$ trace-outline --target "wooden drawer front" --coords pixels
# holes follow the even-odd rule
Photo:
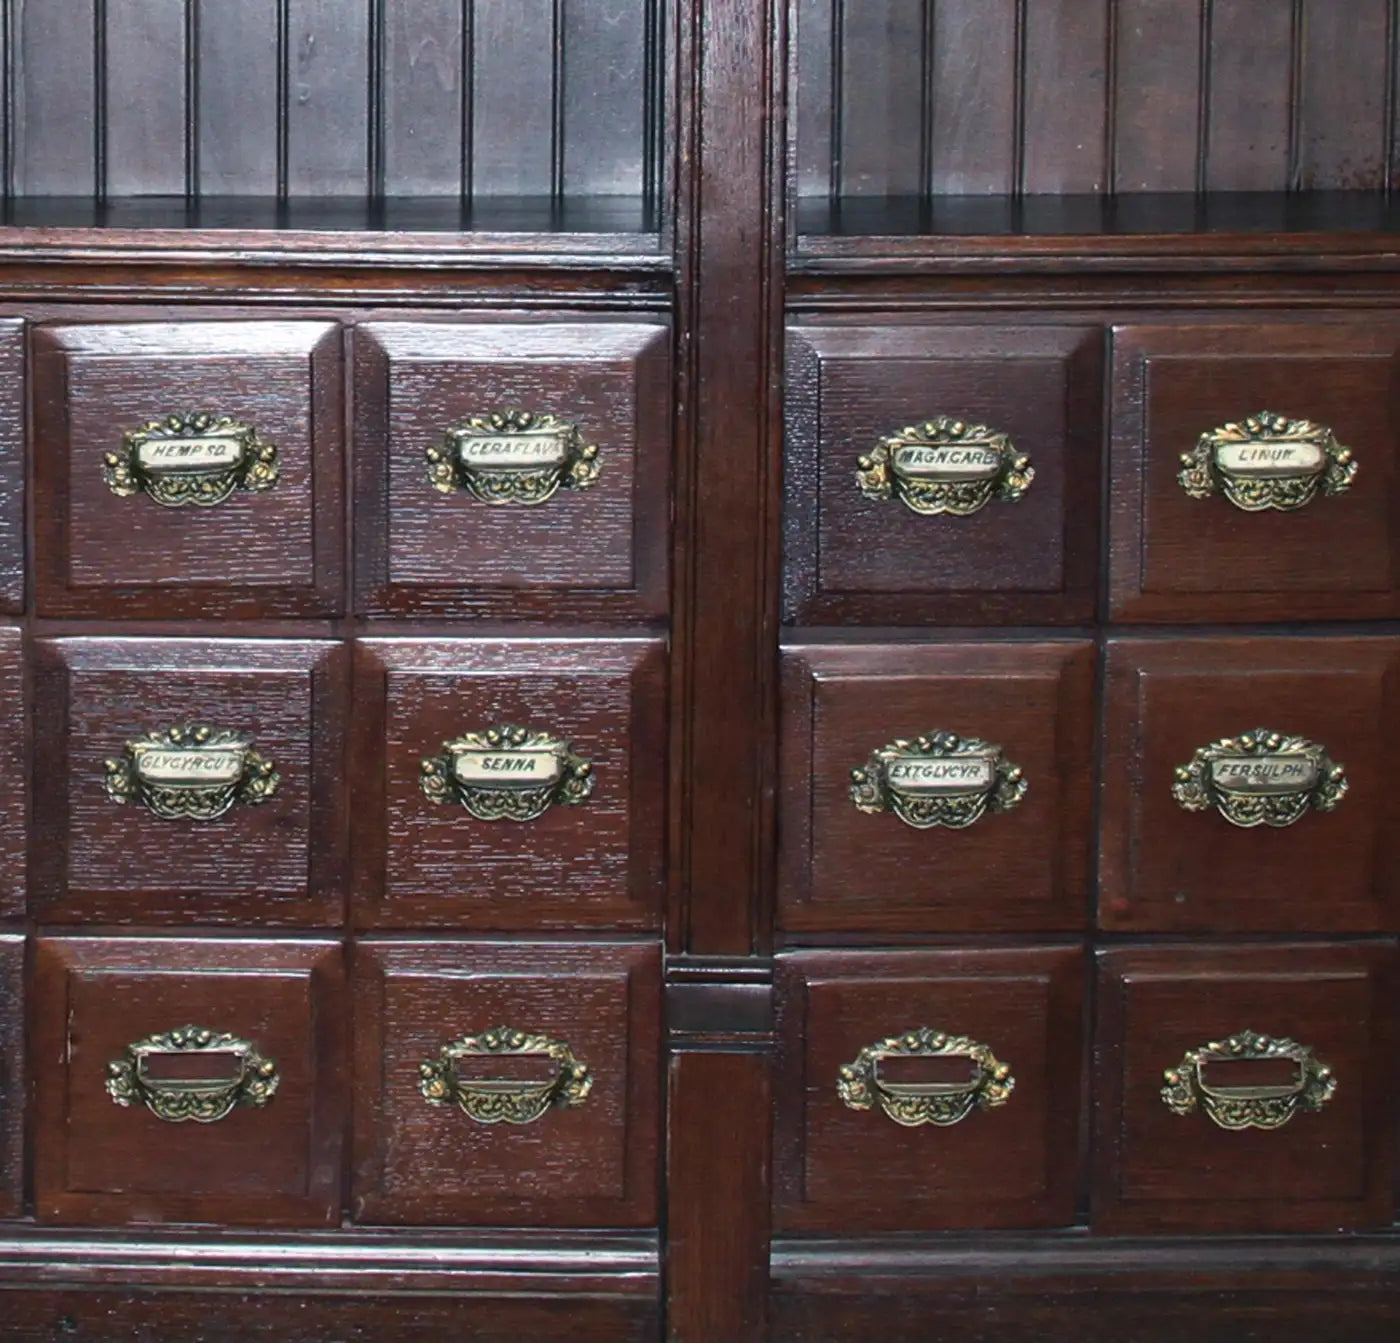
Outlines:
[[[1389,638],[1110,640],[1100,895],[1100,925],[1115,930],[1208,931],[1381,931],[1400,927],[1400,866],[1388,837],[1400,820],[1400,799],[1394,781],[1400,746],[1395,687],[1400,641]],[[1258,800],[1229,782],[1252,773],[1275,776],[1283,790],[1275,800]],[[1339,801],[1326,779],[1328,764],[1342,768],[1346,791]],[[1258,730],[1303,741],[1267,743]],[[1307,757],[1305,743],[1323,750],[1315,764]],[[1290,778],[1304,784],[1312,776],[1315,786],[1287,789]],[[1227,788],[1212,786],[1221,770]]]
[[[1304,322],[1205,323],[1118,328],[1113,338],[1111,541],[1110,597],[1114,616],[1136,620],[1262,620],[1394,616],[1400,609],[1400,534],[1394,525],[1400,487],[1394,459],[1400,430],[1395,413],[1400,325],[1371,318],[1345,325],[1314,317]],[[1354,456],[1356,479],[1342,494],[1318,495],[1295,509],[1247,511],[1221,493],[1194,498],[1181,483],[1182,455],[1196,452],[1202,436],[1264,412],[1325,426]],[[1227,454],[1259,450],[1244,442],[1226,449]]]
[[[0,934],[0,1217],[16,1217],[22,1212],[22,1199],[26,1089],[24,1063],[24,938],[22,934]]]
[[[1394,951],[1390,945],[1314,943],[1286,946],[1124,948],[1101,952],[1097,1051],[1094,1227],[1108,1231],[1334,1231],[1385,1225],[1391,1221],[1394,1129]],[[1276,1093],[1241,1105],[1239,1091],[1254,1086]],[[1301,1078],[1307,1089],[1295,1101],[1283,1096]],[[1325,1099],[1328,1082],[1317,1070],[1328,1069],[1336,1089]],[[1293,1045],[1310,1051],[1302,1062],[1293,1057]]]
[[[39,939],[31,1020],[35,1055],[35,1199],[40,1220],[81,1223],[177,1222],[314,1225],[338,1223],[348,1066],[341,948],[331,941],[211,940],[121,938]],[[189,1026],[233,1039],[211,1044],[215,1059],[176,1033]],[[147,1047],[154,1056],[134,1064]]]
[[[1056,930],[1083,927],[1086,915],[1090,843],[1093,648],[1084,641],[792,646],[783,649],[783,703],[781,736],[780,921],[789,931],[885,931]],[[905,792],[878,779],[873,755],[902,740],[921,753],[917,737],[956,733],[957,743],[933,744],[953,768],[971,769],[980,791],[962,795]],[[883,792],[882,811],[861,810],[856,769]],[[917,809],[920,798],[932,799],[928,810]]]
[[[653,322],[375,323],[355,331],[355,363],[358,510],[357,585],[359,608],[373,612],[490,612],[514,618],[560,614],[658,615],[666,611],[670,442],[669,329]],[[593,483],[571,489],[567,469],[558,491],[540,503],[482,502],[461,479],[432,483],[429,453],[443,448],[449,429],[508,412],[551,418],[578,431],[580,448],[597,448]],[[518,434],[526,425],[501,423],[497,432]],[[442,468],[451,477],[455,454],[449,449]]]
[[[353,859],[357,920],[362,927],[458,926],[480,930],[658,926],[662,886],[665,765],[664,644],[651,639],[502,640],[370,640],[358,644],[356,682]],[[482,750],[491,743],[484,735],[506,726],[545,747],[557,742],[572,758],[565,768],[579,788],[536,792],[540,807],[516,808],[494,782],[472,790],[433,786],[453,773],[454,745],[475,734]],[[511,747],[490,754],[490,764],[501,765]]]
[[[1009,950],[816,951],[781,954],[778,974],[780,1058],[775,1140],[776,1223],[781,1229],[842,1231],[1051,1226],[1073,1222],[1077,1176],[1081,1062],[1082,952],[1075,947]],[[876,1071],[883,1090],[870,1087],[870,1051],[923,1030],[918,1048],[940,1048],[935,1032],[961,1041],[943,1044],[954,1056],[881,1061]],[[983,1084],[972,1101],[945,1099],[943,1109],[906,1102],[900,1091],[917,1081],[966,1082],[976,1074]],[[837,1086],[847,1069],[861,1088],[851,1097],[866,1108],[850,1108]],[[991,1058],[969,1059],[970,1042],[990,1050]],[[886,1095],[905,1118],[898,1122],[884,1109]],[[1006,1075],[996,1079],[994,1064],[1005,1065]]]
[[[343,918],[345,877],[344,724],[349,686],[349,649],[335,643],[297,640],[208,640],[137,638],[66,638],[38,641],[35,658],[36,731],[34,785],[36,824],[46,843],[35,847],[32,909],[44,921],[338,925]],[[142,754],[151,733],[181,747],[175,753]],[[227,752],[216,751],[223,733],[235,740]]]
[[[334,614],[341,608],[343,583],[342,398],[339,330],[330,323],[241,321],[45,326],[35,330],[36,584],[40,614],[231,618],[241,616]],[[124,436],[153,422],[193,414],[227,417],[256,431],[258,443],[274,446],[276,479],[267,489],[236,487],[218,503],[163,504],[143,488],[123,497],[106,479],[108,454],[124,466],[132,454]],[[174,437],[202,447],[194,427],[185,425]],[[162,463],[152,478],[163,476],[166,490],[173,478]],[[159,455],[154,439],[145,452]]]
[[[0,612],[17,613],[23,608],[25,597],[25,514],[24,495],[25,473],[25,326],[22,320],[0,319]]]
[[[642,1226],[655,1223],[659,1106],[660,954],[656,945],[636,943],[370,942],[357,945],[354,1216],[359,1222],[466,1225]],[[510,1094],[470,1087],[483,1080],[518,1084]],[[456,1045],[463,1057],[444,1060],[443,1049]]]
[[[1065,623],[1093,618],[1098,523],[1097,486],[1101,405],[1101,336],[1086,327],[890,325],[885,326],[792,326],[788,332],[785,541],[785,618],[802,623],[961,621],[967,623]],[[1029,457],[1034,479],[1015,503],[993,496],[970,514],[920,514],[900,497],[868,498],[856,479],[861,458],[875,452],[882,439],[945,417],[968,435],[978,425],[1009,437],[1014,453]],[[951,448],[961,441],[957,427],[948,426]]]
[[[26,778],[26,740],[28,717],[27,711],[22,634],[18,628],[0,626],[0,917],[22,916],[25,909],[27,783]]]

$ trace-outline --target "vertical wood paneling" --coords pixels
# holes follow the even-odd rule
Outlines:
[[[1350,0],[1343,6],[1332,0],[1304,0],[1304,23],[1297,128],[1299,185],[1305,189],[1375,189],[1385,186],[1389,0]]]
[[[939,0],[935,6],[931,172],[933,191],[938,194],[1008,193],[1016,187],[1016,0]]]
[[[517,0],[505,6],[497,0],[474,0],[472,187],[479,195],[549,195],[553,184],[553,63],[550,37],[553,24],[553,0]]]
[[[384,189],[388,195],[455,194],[458,188],[462,153],[463,40],[461,0],[394,0],[386,8],[383,96]]]
[[[1193,191],[1197,184],[1200,119],[1200,19],[1203,0],[1117,0],[1116,86],[1113,92],[1115,132],[1114,184],[1119,191]]]
[[[210,195],[273,195],[277,189],[277,0],[201,0],[198,22],[200,60],[199,83],[199,190]]]
[[[185,99],[186,91],[185,0],[107,0],[106,77],[107,163],[106,184],[109,195],[183,195],[186,186]]]
[[[1208,124],[1204,184],[1209,191],[1282,191],[1289,183],[1291,108],[1293,88],[1293,6],[1290,0],[1215,0],[1211,16],[1208,73]]]
[[[1024,190],[1029,193],[1079,193],[1103,191],[1107,181],[1106,128],[1108,0],[1031,0],[1026,11],[1027,20],[1024,107]]]
[[[923,126],[923,5],[920,0],[846,0],[844,34],[839,75],[838,142],[840,192],[855,195],[903,195],[922,190],[921,141]]]
[[[792,34],[793,50],[790,86],[793,90],[792,133],[795,138],[794,179],[798,195],[828,195],[833,187],[832,94],[833,25],[837,6],[830,0],[797,0]]]
[[[95,191],[95,52],[97,44],[94,26],[95,0],[68,0],[60,7],[47,0],[17,0],[16,26],[19,44],[15,102],[15,190],[22,195],[87,195]]]
[[[369,67],[367,3],[346,4],[341,0],[293,0],[290,12],[288,67],[287,189],[290,195],[359,195],[367,192],[368,142],[367,78]]]
[[[642,42],[648,0],[590,0],[583,5],[565,3],[563,11],[562,128],[562,184],[565,195],[614,195],[636,193],[643,174],[646,61]]]

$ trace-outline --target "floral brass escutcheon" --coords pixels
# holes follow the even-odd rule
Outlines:
[[[1296,420],[1271,411],[1263,411],[1238,423],[1233,422],[1202,435],[1191,452],[1182,454],[1178,481],[1188,494],[1199,499],[1222,493],[1234,506],[1248,512],[1291,511],[1304,506],[1319,494],[1332,497],[1348,490],[1359,470],[1351,450],[1341,445],[1330,428],[1307,420]]]
[[[427,449],[429,483],[440,492],[449,493],[461,489],[485,504],[539,505],[549,500],[559,489],[580,490],[596,484],[600,470],[598,446],[585,442],[580,429],[553,416],[516,409],[469,417],[448,429],[441,443]]]
[[[1229,823],[1246,829],[1262,825],[1279,828],[1294,824],[1311,808],[1321,812],[1332,812],[1349,790],[1343,766],[1330,760],[1324,747],[1303,738],[1260,728],[1233,738],[1223,738],[1196,750],[1191,763],[1175,768],[1172,795],[1185,811],[1203,811],[1214,807]]]
[[[444,742],[441,753],[422,760],[420,783],[423,794],[436,805],[457,801],[474,817],[484,821],[507,820],[523,822],[535,820],[553,805],[578,805],[591,796],[595,781],[591,763],[573,752],[571,744],[549,734],[510,725],[502,725]]]
[[[1001,747],[978,738],[963,738],[948,732],[939,731],[911,739],[899,739],[873,752],[866,764],[851,770],[850,797],[859,810],[869,813],[892,812],[907,824],[920,830],[935,827],[966,828],[986,814],[1010,811],[1024,799],[1028,786],[1021,769],[1004,758]]]
[[[262,1056],[251,1043],[233,1035],[191,1025],[152,1036],[127,1046],[122,1056],[108,1064],[106,1088],[113,1102],[124,1107],[142,1104],[163,1121],[211,1123],[223,1119],[239,1105],[265,1107],[276,1092],[280,1081],[273,1061]],[[187,1059],[197,1057],[228,1056],[234,1065],[230,1077],[153,1078],[147,1069],[151,1058]]]
[[[944,415],[885,436],[870,453],[858,458],[857,483],[864,496],[879,500],[897,498],[917,514],[967,516],[980,510],[992,499],[1013,502],[1022,498],[1035,476],[1028,456],[1017,452],[1008,434]]]
[[[1165,1070],[1161,1098],[1176,1115],[1189,1115],[1199,1108],[1222,1129],[1237,1131],[1252,1128],[1270,1130],[1282,1127],[1301,1111],[1318,1111],[1332,1098],[1338,1084],[1330,1069],[1318,1059],[1311,1048],[1287,1038],[1275,1038],[1248,1030],[1187,1052],[1179,1066]],[[1205,1079],[1205,1070],[1215,1062],[1286,1060],[1295,1064],[1295,1076],[1290,1082],[1247,1085],[1212,1085]]]
[[[908,1128],[929,1124],[944,1127],[962,1122],[974,1108],[989,1109],[1005,1104],[1016,1084],[1008,1066],[997,1059],[988,1046],[965,1036],[956,1036],[923,1027],[881,1040],[860,1050],[855,1060],[839,1069],[837,1086],[839,1098],[849,1109],[866,1111],[877,1105],[893,1121]],[[967,1081],[897,1082],[880,1076],[880,1062],[892,1058],[942,1058],[965,1059],[970,1064]]]
[[[477,1035],[469,1035],[443,1046],[437,1058],[424,1061],[420,1066],[420,1092],[433,1105],[456,1104],[470,1119],[482,1124],[527,1124],[539,1120],[552,1107],[570,1108],[584,1104],[593,1084],[587,1066],[575,1056],[569,1046],[548,1036],[503,1026]],[[462,1059],[484,1057],[540,1058],[549,1060],[555,1067],[554,1075],[542,1081],[525,1081],[514,1078],[463,1078],[457,1066]]]
[[[237,732],[221,731],[202,723],[183,723],[126,743],[120,757],[104,761],[107,797],[118,804],[139,803],[161,819],[211,821],[222,817],[235,803],[262,804],[275,794],[281,779],[273,764],[253,748],[251,736]]]
[[[271,489],[279,479],[277,446],[261,440],[253,426],[226,416],[201,412],[172,415],[124,432],[121,451],[104,455],[103,477],[113,493],[126,498],[144,492],[159,504],[170,507],[189,505],[212,508],[238,490],[259,492]]]

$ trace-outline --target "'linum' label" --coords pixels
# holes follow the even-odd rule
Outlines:
[[[991,756],[969,756],[957,758],[930,758],[908,757],[890,759],[884,768],[889,787],[902,791],[922,793],[964,793],[985,792],[992,787],[995,777],[995,762]]]
[[[147,438],[137,445],[137,459],[140,466],[153,471],[197,471],[228,468],[238,464],[244,455],[244,443],[240,437],[229,435],[212,435],[200,437],[163,438]]]
[[[137,753],[135,759],[136,769],[142,780],[150,784],[187,785],[231,784],[239,780],[243,773],[245,752],[243,747],[228,746],[213,748],[166,749],[143,750]]]
[[[1319,771],[1316,761],[1295,755],[1263,755],[1244,757],[1224,757],[1210,763],[1212,781],[1221,790],[1236,793],[1271,794],[1289,794],[1312,789],[1318,781]]]
[[[518,433],[489,436],[464,435],[459,438],[458,447],[460,461],[467,467],[498,469],[525,469],[562,466],[568,455],[568,445],[564,435],[553,433]]]
[[[1314,475],[1323,470],[1326,456],[1320,444],[1309,442],[1264,442],[1222,444],[1217,447],[1217,462],[1220,469],[1242,477],[1262,477]]]
[[[505,751],[469,750],[453,753],[453,769],[457,779],[463,784],[497,786],[536,786],[556,782],[563,770],[563,763],[558,753],[552,750],[526,750]]]
[[[895,471],[910,478],[944,481],[968,481],[989,479],[999,474],[1003,465],[1003,455],[992,447],[962,444],[947,445],[907,444],[895,448],[891,458]]]

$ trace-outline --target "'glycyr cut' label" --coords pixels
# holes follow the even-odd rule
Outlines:
[[[170,438],[152,438],[141,441],[137,448],[137,460],[142,467],[156,472],[167,471],[191,471],[231,468],[241,461],[244,451],[243,441],[239,436],[211,435],[196,437]]]
[[[904,477],[942,481],[966,481],[990,479],[998,474],[1003,464],[1002,454],[994,448],[975,444],[906,444],[893,449],[892,458],[893,468]]]
[[[1264,794],[1290,794],[1310,789],[1316,785],[1319,775],[1318,765],[1308,758],[1295,755],[1264,755],[1254,756],[1225,757],[1211,762],[1211,777],[1216,786],[1226,792]]]
[[[887,760],[885,767],[886,781],[892,789],[911,793],[974,793],[989,791],[995,780],[995,760],[990,755],[953,757],[895,757]]]
[[[173,749],[148,749],[135,752],[135,767],[140,778],[146,783],[172,785],[220,785],[238,782],[244,770],[245,749],[239,745],[218,747]]]
[[[1260,442],[1222,444],[1216,449],[1219,468],[1232,474],[1248,478],[1285,476],[1316,475],[1325,467],[1325,455],[1321,446],[1313,442]]]
[[[521,433],[485,436],[463,435],[458,438],[458,457],[464,466],[487,469],[521,469],[560,466],[565,462],[568,452],[565,436],[555,433]]]
[[[552,750],[524,749],[510,751],[470,750],[455,752],[453,756],[453,771],[459,782],[470,785],[519,786],[538,786],[556,781],[562,773],[563,763],[558,753]]]

